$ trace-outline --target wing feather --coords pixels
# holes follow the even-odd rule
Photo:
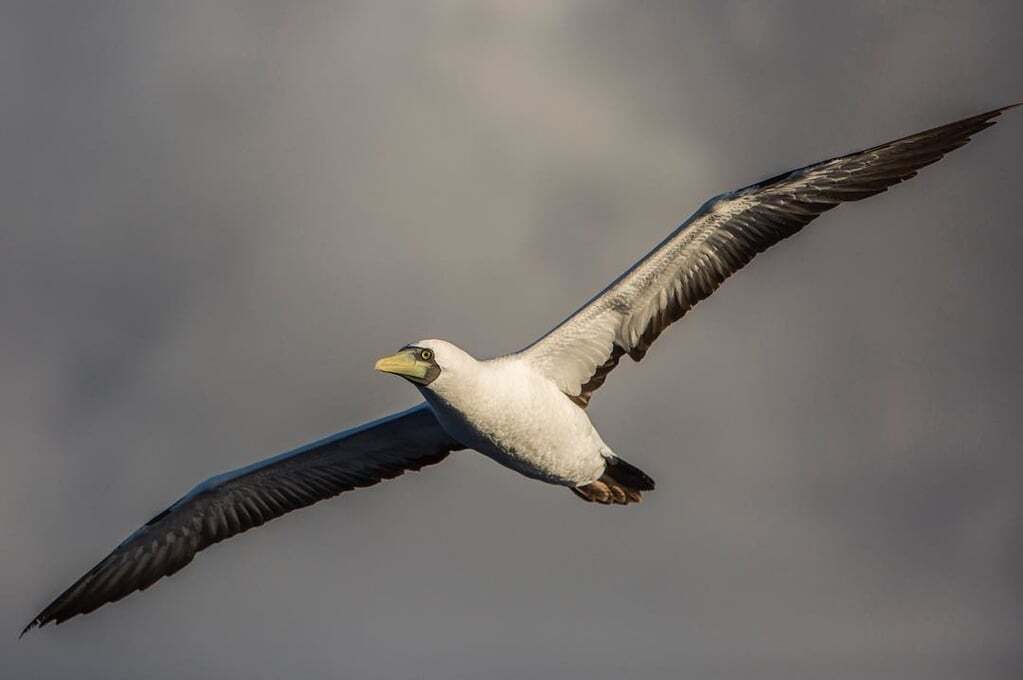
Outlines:
[[[716,197],[708,201],[664,241],[587,304],[519,355],[555,382],[564,393],[583,408],[625,354],[639,362],[659,335],[762,251],[799,231],[814,218],[844,202],[862,200],[916,175],[918,170],[968,142],[972,135],[994,124],[993,119],[1018,103],[851,154],[819,162]]]
[[[59,623],[146,588],[186,566],[202,549],[285,514],[357,487],[364,487],[438,462],[462,446],[447,436],[425,403],[411,409],[332,436],[284,454],[206,480],[141,527],[65,591],[26,626],[22,633],[50,622]]]

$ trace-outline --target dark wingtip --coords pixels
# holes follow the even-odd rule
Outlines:
[[[1023,106],[1023,101],[1013,103],[978,115],[971,118],[978,120],[990,121],[987,126],[993,125],[994,123],[993,119],[998,117],[1003,113],[1018,107]]]
[[[26,633],[32,629],[40,626],[40,619],[37,617],[30,622],[25,626],[21,632],[18,637],[19,640],[23,638]]]
[[[1016,108],[1023,105],[1023,101],[1019,101],[1014,103],[997,108],[973,117],[981,119],[995,117],[1006,111]]]

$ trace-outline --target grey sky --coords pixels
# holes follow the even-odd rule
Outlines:
[[[1021,345],[1023,114],[1017,112],[904,187],[832,213],[761,257],[662,337],[642,364],[624,364],[594,398],[590,413],[610,446],[655,477],[659,487],[639,507],[599,509],[465,452],[436,468],[298,512],[204,552],[187,570],[117,604],[16,641],[21,625],[128,533],[201,479],[414,403],[415,391],[370,370],[375,357],[421,337],[445,337],[481,357],[515,350],[539,336],[643,254],[708,197],[775,173],[1023,99],[1023,10],[1018,3],[558,3],[4,3],[0,7],[0,206],[0,363],[5,472],[0,478],[0,658],[9,677],[708,678],[1016,678],[1023,664],[1023,498]]]

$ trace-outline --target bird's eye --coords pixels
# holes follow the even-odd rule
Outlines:
[[[433,352],[428,349],[423,349],[420,354],[422,360],[428,361],[433,358]]]

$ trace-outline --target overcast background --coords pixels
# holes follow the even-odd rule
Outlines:
[[[1019,296],[1023,288],[1023,113],[1016,112],[912,182],[877,198],[837,210],[758,259],[659,340],[642,365],[626,361],[595,397],[589,412],[611,447],[655,477],[659,486],[641,506],[609,509],[582,503],[566,491],[526,480],[469,451],[438,467],[298,512],[209,550],[174,578],[86,617],[15,639],[22,626],[122,538],[201,479],[415,403],[411,387],[370,369],[377,356],[421,337],[445,337],[484,358],[526,346],[631,264],[709,196],[821,158],[879,143],[1023,98],[1023,11],[1019,3],[662,3],[113,3],[32,1],[0,7],[0,415],[4,440],[0,496],[0,656],[4,678],[159,678],[1018,678],[1023,666],[1023,359]]]

